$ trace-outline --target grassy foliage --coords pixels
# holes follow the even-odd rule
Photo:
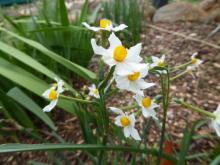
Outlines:
[[[126,38],[126,42],[131,43],[135,43],[140,42],[141,27],[143,15],[143,12],[142,5],[139,4],[141,3],[135,0],[111,0],[108,2],[106,2],[103,4],[104,8],[104,12],[103,14],[104,18],[107,18],[111,20],[117,24],[123,23],[127,25],[128,27],[128,31],[130,32],[125,33]]]
[[[15,20],[4,14],[4,22],[0,22],[1,33],[0,31],[1,38],[0,61],[1,65],[0,70],[0,74],[1,78],[0,83],[2,87],[0,94],[1,101],[0,102],[2,115],[4,115],[5,120],[10,119],[25,129],[26,128],[31,128],[35,129],[31,118],[33,117],[26,112],[29,111],[50,127],[53,132],[57,129],[49,117],[44,113],[42,111],[38,104],[42,104],[44,102],[38,96],[42,97],[42,92],[49,86],[44,80],[51,80],[55,77],[65,79],[68,81],[64,85],[74,94],[78,94],[69,82],[70,81],[69,76],[74,75],[80,76],[92,81],[95,79],[95,75],[90,71],[84,68],[83,66],[87,66],[93,54],[90,43],[90,40],[93,35],[91,32],[79,26],[86,17],[88,8],[88,1],[86,1],[80,17],[74,21],[69,21],[67,10],[63,0],[51,1],[43,0],[39,15],[28,18],[19,18]],[[70,101],[61,99],[59,106],[64,109],[73,114],[75,114],[75,110],[78,106]],[[19,84],[22,88],[13,88]],[[3,26],[11,30],[9,31],[3,28]]]

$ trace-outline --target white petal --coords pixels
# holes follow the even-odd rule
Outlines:
[[[158,120],[158,118],[156,116],[156,112],[152,109],[142,108],[142,113],[145,118],[153,117],[154,119]]]
[[[51,101],[50,104],[43,108],[43,111],[46,112],[50,112],[56,105],[58,101],[58,99]]]
[[[192,54],[191,58],[195,58],[198,54],[198,52],[196,52]]]
[[[142,105],[142,101],[143,97],[140,95],[136,94],[134,97],[134,98],[138,104],[139,105],[141,106]]]
[[[160,59],[158,57],[154,56],[150,57],[152,58],[153,63],[157,63]]]
[[[132,68],[133,72],[140,72],[141,73],[140,77],[143,77],[147,74],[144,72],[148,72],[148,65],[144,63],[128,63],[131,68]]]
[[[122,44],[119,38],[113,33],[112,32],[108,39],[110,45],[109,49],[114,49],[118,46],[122,45]]]
[[[140,136],[138,132],[135,128],[131,128],[131,136],[136,140],[141,140]]]
[[[119,26],[112,28],[112,31],[116,31],[115,32],[123,30],[128,27],[128,26],[124,24],[120,24]]]
[[[98,94],[94,94],[94,97],[98,99],[100,98],[100,95]]]
[[[216,112],[220,114],[220,103],[217,108]]]
[[[117,64],[117,63],[113,58],[110,54],[109,56],[109,53],[104,56],[103,57],[103,61],[108,65],[111,67]]]
[[[134,126],[136,121],[134,114],[133,113],[127,117],[129,118],[129,119],[131,123],[131,126]]]
[[[119,63],[116,65],[115,72],[117,75],[126,75],[131,74],[135,71],[132,71],[135,69],[131,67],[131,63],[127,63],[125,62],[123,63]]]
[[[143,80],[144,79],[140,79],[137,81],[137,85],[138,85],[140,89],[145,89],[149,88],[156,85],[154,84],[156,83],[148,83]]]
[[[121,109],[113,107],[109,107],[110,110],[115,113],[118,114],[124,115],[124,113]]]
[[[126,127],[123,129],[124,135],[127,139],[131,134],[129,127]]]
[[[219,125],[214,121],[212,121],[211,125],[216,132],[219,137],[220,137],[220,125]]]
[[[92,84],[91,87],[92,89],[96,89],[96,88],[95,84]]]
[[[189,66],[187,66],[186,70],[189,71],[191,71],[195,69],[196,67],[193,65]]]
[[[165,59],[165,55],[162,55],[161,59],[160,57],[161,61],[163,61],[164,63]]]
[[[42,95],[43,97],[48,98],[48,97],[50,93],[50,91],[54,88],[50,87],[52,88],[46,90]]]
[[[106,55],[107,51],[106,49],[102,47],[97,45],[96,42],[96,40],[95,39],[91,39],[91,43],[94,53],[98,55],[102,55],[102,56]]]
[[[143,78],[147,76],[149,68],[149,65],[148,64],[144,64],[143,70],[142,68],[140,72],[141,74],[141,76],[139,76]]]
[[[120,89],[128,89],[129,87],[129,82],[127,78],[128,77],[122,76],[115,76],[116,86]]]
[[[102,28],[97,27],[93,27],[91,26],[85,22],[81,23],[87,28],[90,30],[95,31],[95,32],[100,30]]]
[[[153,101],[153,102],[151,106],[152,110],[153,109],[160,107],[160,106]]]
[[[200,65],[204,62],[202,60],[198,60],[197,64]]]
[[[59,93],[59,94],[63,92],[64,92],[63,85],[64,87],[64,82],[61,80],[59,80],[57,86],[57,93]]]
[[[132,47],[128,50],[128,54],[127,61],[131,62],[138,63],[142,61],[142,58],[139,56],[141,51],[142,45],[141,43],[138,44]]]
[[[126,89],[136,94],[143,96],[144,94],[140,87],[141,86],[138,86],[136,82],[130,82],[130,85],[128,89]]]
[[[121,120],[122,115],[118,116],[115,118],[115,125],[122,127]]]

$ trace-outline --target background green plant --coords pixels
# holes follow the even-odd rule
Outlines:
[[[71,92],[75,93],[76,91],[71,87],[72,77],[83,77],[88,80],[93,80],[95,76],[92,72],[88,71],[80,66],[87,66],[93,54],[90,43],[90,40],[93,35],[93,33],[80,26],[81,22],[86,19],[88,10],[88,1],[85,1],[81,14],[76,20],[71,22],[68,17],[68,13],[63,0],[50,1],[44,0],[40,9],[39,15],[26,18],[18,18],[14,19],[2,13],[1,17],[3,20],[0,24],[0,26],[8,29],[12,32],[1,30],[0,35],[1,40],[0,59],[1,66],[0,73],[0,82],[1,86],[0,93],[0,100],[2,121],[0,130],[5,128],[8,118],[15,126],[19,126],[19,128],[8,130],[6,134],[12,133],[16,140],[18,140],[15,132],[19,129],[22,130],[29,130],[29,133],[35,132],[39,135],[37,128],[33,122],[33,118],[37,117],[50,127],[52,132],[57,130],[54,124],[47,114],[43,113],[41,107],[38,106],[46,103],[40,98],[44,88],[45,90],[48,86],[46,81],[50,81],[56,77],[61,77],[68,82],[66,84]],[[65,100],[60,102],[60,106],[75,115],[74,109],[78,106]],[[17,85],[21,85],[22,87],[16,88]],[[2,131],[3,135],[5,135],[5,131]],[[25,100],[20,100],[22,98]]]
[[[140,42],[140,37],[142,26],[141,28],[143,18],[144,4],[143,2],[140,2],[136,0],[111,0],[107,2],[104,2],[103,5],[104,9],[103,13],[103,17],[112,20],[114,23],[119,24],[123,23],[127,25],[128,26],[127,30],[129,31],[125,32],[124,33],[124,34],[126,38],[126,43],[130,43],[131,44],[135,43]]]

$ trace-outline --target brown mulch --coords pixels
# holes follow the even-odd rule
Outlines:
[[[142,35],[142,40],[143,46],[142,55],[146,56],[166,54],[166,61],[171,65],[177,65],[188,61],[190,57],[194,52],[198,52],[201,59],[204,60],[204,64],[193,75],[187,75],[173,82],[171,86],[171,97],[182,98],[189,102],[205,109],[211,112],[215,110],[220,100],[220,55],[218,50],[209,46],[205,46],[199,43],[198,43],[152,29],[145,29]],[[187,124],[191,126],[193,122],[204,117],[176,105],[171,105],[168,114],[167,131],[171,136],[173,141],[179,145],[182,137],[183,137],[183,131]],[[218,24],[212,23],[208,24],[194,23],[176,23],[174,24],[155,24],[157,26],[170,30],[193,36],[196,38],[206,40],[215,44],[220,45],[220,32],[210,38],[206,39],[208,35]],[[61,110],[57,110],[52,112],[51,116],[53,120],[58,128],[58,132],[67,142],[74,143],[82,143],[81,138],[81,133],[77,119]],[[47,154],[43,152],[37,152],[33,153],[27,152],[29,153],[17,153],[0,155],[0,164],[8,164],[12,165],[25,164],[30,160],[40,161],[50,163],[50,161]],[[204,152],[215,147],[216,142],[213,140],[203,139],[205,140],[197,140],[192,143],[190,147],[190,153]],[[131,104],[132,96],[130,92],[124,92],[123,94],[119,94],[113,97],[108,100],[108,105],[121,106]],[[152,145],[159,140],[159,135],[157,127],[154,124],[150,131],[148,138],[149,143]],[[42,126],[41,132],[45,138],[54,142],[54,143],[58,141],[52,137],[47,128]],[[198,130],[197,134],[201,135],[209,133],[213,131],[206,124],[202,129]],[[159,89],[154,88],[147,91],[146,95],[154,96],[158,93]],[[193,160],[188,164],[208,164],[207,160]],[[78,151],[78,154],[74,154],[68,155],[73,164],[76,164],[76,157],[81,154]],[[22,135],[23,139],[21,142],[26,143],[34,143],[34,141]],[[90,67],[93,68],[97,65],[94,59]],[[156,77],[150,77],[150,81],[157,79]],[[9,139],[8,139],[8,142],[15,142]],[[161,119],[161,110],[159,110],[160,117]]]

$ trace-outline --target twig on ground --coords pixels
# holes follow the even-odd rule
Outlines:
[[[171,34],[177,36],[185,38],[187,40],[195,41],[196,42],[200,43],[204,45],[207,45],[216,49],[219,49],[220,51],[220,46],[215,44],[213,44],[209,42],[205,41],[201,39],[197,39],[183,34],[178,32],[167,30],[163,28],[158,27],[158,26],[147,24],[146,26],[159,31]]]
[[[212,36],[219,31],[220,31],[220,24],[208,35],[207,39],[208,38]]]

